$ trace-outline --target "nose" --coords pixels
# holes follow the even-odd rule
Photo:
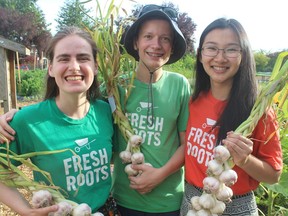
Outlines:
[[[69,65],[69,69],[72,70],[76,71],[80,70],[80,65],[76,58],[71,58]]]
[[[160,38],[156,37],[155,37],[152,42],[152,46],[155,48],[157,48],[161,47],[161,42]]]
[[[213,58],[218,59],[225,59],[226,60],[227,59],[225,53],[224,49],[218,49],[218,52],[217,55]]]

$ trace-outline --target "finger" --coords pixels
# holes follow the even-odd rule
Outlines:
[[[131,168],[138,171],[140,170],[143,170],[144,168],[145,167],[141,164],[133,164],[132,163]]]
[[[5,143],[7,138],[9,140],[11,140],[9,141],[14,140],[14,136],[8,133],[4,130],[2,132],[0,129],[1,136],[0,137],[0,141],[1,143]]]

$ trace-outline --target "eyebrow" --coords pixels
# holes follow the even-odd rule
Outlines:
[[[224,45],[232,46],[235,45],[236,46],[240,46],[240,44],[238,43],[229,43]],[[218,44],[215,42],[209,42],[209,41],[205,43],[202,45],[206,44],[205,45],[207,44],[216,45]]]
[[[76,57],[87,57],[85,56],[90,57],[93,55],[86,53],[79,53],[81,54],[76,54]],[[57,56],[56,55],[56,59],[62,58],[65,57],[69,57],[72,55],[68,54],[63,53],[65,54],[61,54]]]

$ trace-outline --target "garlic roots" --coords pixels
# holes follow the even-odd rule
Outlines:
[[[203,192],[201,196],[195,196],[191,198],[191,208],[188,212],[186,216],[212,216],[221,215],[224,211],[226,207],[225,202],[230,202],[233,195],[233,190],[229,187],[236,183],[238,177],[236,172],[229,167],[228,161],[230,158],[230,153],[225,146],[220,145],[214,148],[213,153],[214,159],[208,162],[207,172],[207,176],[203,180]]]

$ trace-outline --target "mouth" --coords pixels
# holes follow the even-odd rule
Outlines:
[[[161,57],[164,55],[162,53],[148,52],[146,52],[149,56],[154,57]]]
[[[222,72],[226,71],[229,67],[222,67],[216,66],[212,66],[213,69],[217,72]]]
[[[84,80],[84,76],[76,75],[72,76],[68,76],[64,79],[67,81],[75,81],[82,80],[80,81]]]

